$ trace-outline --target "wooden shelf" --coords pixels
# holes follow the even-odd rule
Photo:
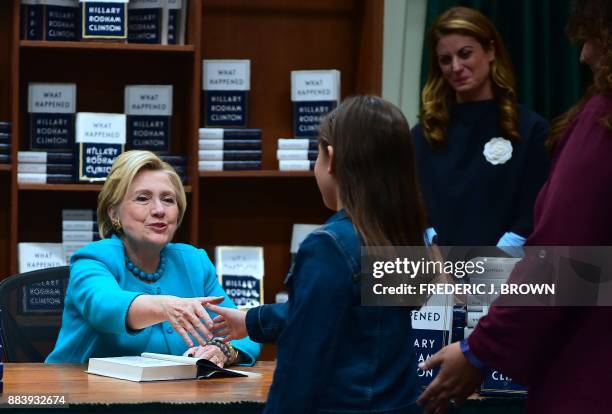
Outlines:
[[[12,165],[10,164],[0,164],[0,171],[11,171],[12,167]]]
[[[83,184],[79,183],[63,184],[33,184],[19,183],[17,188],[21,191],[63,191],[86,192],[98,192],[102,189],[102,184]],[[184,186],[185,190],[187,193],[191,192],[191,186]]]
[[[147,44],[126,43],[104,42],[66,41],[43,41],[21,40],[19,43],[20,47],[26,49],[37,49],[88,50],[101,50],[124,51],[135,52],[133,51],[148,52],[161,52],[165,53],[169,52],[180,53],[195,53],[195,45],[169,45]]]
[[[234,177],[240,178],[261,177],[314,177],[313,171],[290,171],[268,170],[248,170],[244,171],[212,171],[200,172],[200,178],[211,178]]]

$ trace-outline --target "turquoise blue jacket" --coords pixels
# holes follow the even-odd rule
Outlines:
[[[140,295],[171,295],[182,297],[226,296],[221,306],[235,307],[234,303],[228,298],[218,281],[214,267],[204,250],[185,244],[168,244],[163,252],[166,258],[166,268],[162,277],[155,283],[147,284],[133,276],[126,268],[124,247],[120,238],[115,237],[88,244],[71,257],[70,279],[67,289],[60,333],[54,349],[46,359],[46,363],[86,363],[90,357],[103,357],[137,355],[143,352],[150,352],[180,355],[189,348],[182,338],[167,321],[137,331],[127,330],[126,321],[128,310],[133,300]],[[231,342],[240,351],[247,357],[244,365],[253,365],[262,347],[248,338]]]

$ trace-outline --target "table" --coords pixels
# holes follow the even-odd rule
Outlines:
[[[47,407],[28,410],[35,414],[110,413],[162,413],[170,412],[178,414],[188,413],[209,414],[232,413],[249,414],[261,413],[272,381],[275,362],[261,361],[254,367],[240,367],[241,370],[261,373],[259,377],[149,382],[140,383],[93,375],[85,373],[85,365],[67,364],[50,364],[8,363],[4,365],[4,392],[2,396],[3,403],[11,395],[39,394],[52,395],[66,395],[68,399],[68,407]],[[462,414],[473,413],[481,414],[496,413],[523,413],[524,400],[520,399],[494,398],[470,399],[464,406],[453,412]],[[1,413],[21,412],[26,407],[4,405]]]

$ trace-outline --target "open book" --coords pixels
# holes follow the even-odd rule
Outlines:
[[[195,379],[227,377],[236,377],[259,376],[260,374],[222,368],[208,360],[190,357],[151,353],[144,352],[139,356],[132,356],[101,358],[90,358],[87,372],[93,374],[139,382],[144,381]]]

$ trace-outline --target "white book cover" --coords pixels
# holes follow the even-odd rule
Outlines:
[[[208,60],[204,59],[202,67],[202,90],[240,91],[246,91],[250,90],[250,60],[245,59],[241,60]]]
[[[126,115],[164,116],[172,116],[173,108],[173,85],[126,85],[124,91],[124,110]]]
[[[67,113],[72,114],[76,112],[76,84],[68,83],[40,83],[32,82],[28,84],[28,112],[33,113]]]
[[[276,154],[277,156],[277,160],[309,160],[309,149],[278,149]]]
[[[291,100],[295,102],[306,101],[340,101],[340,71],[332,69],[330,70],[303,70],[291,72]]]
[[[321,226],[321,224],[301,224],[293,224],[290,251],[293,254],[297,253],[299,246],[304,239],[312,232]]]
[[[277,150],[306,150],[310,149],[310,140],[306,138],[279,138],[277,142]]]
[[[66,265],[63,246],[61,243],[37,243],[23,242],[18,244],[18,255],[19,273],[21,273],[48,268],[57,267]]]
[[[144,352],[139,356],[129,356],[102,358],[90,358],[87,373],[138,382],[147,381],[193,379],[220,377],[256,377],[260,374],[230,369],[221,368],[209,361],[196,358],[163,354],[149,353]]]
[[[234,302],[238,308],[245,309],[263,305],[264,285],[263,281],[264,275],[264,266],[263,247],[255,246],[217,246],[215,249],[215,265],[219,280],[227,294]]]

